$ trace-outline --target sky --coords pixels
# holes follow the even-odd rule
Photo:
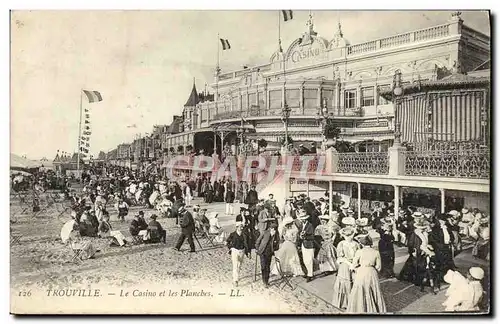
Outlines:
[[[131,142],[137,135],[151,132],[153,125],[170,124],[173,116],[181,113],[195,80],[198,91],[202,91],[206,83],[211,84],[217,59],[218,35],[230,41],[232,49],[220,52],[220,65],[223,73],[243,66],[267,63],[278,47],[278,11],[81,11],[13,11],[11,17],[11,152],[34,159],[53,158],[58,150],[76,153],[80,107],[81,89],[100,91],[103,102],[89,104],[84,98],[82,107],[91,109],[92,134],[91,139],[91,153],[97,155],[100,150],[107,152],[121,143]],[[340,20],[345,38],[354,44],[446,23],[451,17],[451,11],[325,11],[313,10],[315,32],[328,40],[332,39]],[[305,31],[309,11],[295,11],[293,20],[281,24],[281,37],[284,49]],[[488,13],[479,11],[462,11],[462,18],[466,25],[488,35],[490,31]]]

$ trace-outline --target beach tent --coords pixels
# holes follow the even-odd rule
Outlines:
[[[37,161],[29,160],[20,156],[11,153],[10,156],[10,168],[13,169],[30,169],[39,168],[42,164],[41,162]]]

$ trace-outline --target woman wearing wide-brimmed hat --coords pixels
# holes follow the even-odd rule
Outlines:
[[[390,278],[395,277],[394,269],[395,259],[395,252],[394,248],[395,238],[393,234],[394,220],[390,217],[386,217],[381,219],[381,225],[377,232],[379,233],[380,237],[378,244],[378,250],[380,254],[381,258],[381,269],[379,272],[381,277]]]
[[[318,262],[320,272],[332,273],[337,271],[338,267],[337,260],[337,253],[332,238],[333,234],[334,234],[332,225],[328,225],[329,219],[330,221],[330,216],[326,215],[320,215],[321,224],[315,229],[315,235],[321,237],[320,248],[316,258]]]
[[[284,241],[281,245],[278,251],[275,252],[275,256],[279,259],[282,273],[286,274],[290,274],[296,276],[304,276],[296,244],[298,232],[298,230],[294,223],[294,219],[290,217],[285,217],[282,222],[280,226],[279,232],[282,236]],[[275,263],[271,269],[271,273],[278,275],[280,275]]]
[[[397,278],[402,281],[406,281],[411,282],[418,286],[421,286],[425,275],[426,267],[426,257],[428,256],[432,257],[435,255],[432,248],[429,244],[429,240],[427,230],[430,224],[421,217],[418,214],[413,225],[414,231],[409,235],[407,244],[409,256]]]
[[[364,313],[373,314],[386,312],[386,305],[380,287],[378,272],[381,268],[381,261],[379,252],[372,248],[372,240],[367,232],[360,235],[356,236],[356,240],[361,244],[362,248],[356,251],[352,266],[355,270],[354,281],[348,301],[347,313]]]
[[[353,277],[352,276],[352,263],[356,252],[360,247],[358,242],[354,241],[355,229],[350,226],[349,227],[345,227],[340,230],[340,234],[343,236],[344,240],[340,242],[337,247],[337,253],[338,271],[336,280],[334,284],[332,304],[337,308],[346,309],[348,305],[348,297],[351,291]]]

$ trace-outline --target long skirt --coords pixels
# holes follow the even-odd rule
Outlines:
[[[285,241],[281,246],[279,250],[275,252],[275,255],[280,261],[281,270],[283,274],[290,274],[298,276],[300,275],[304,275],[304,273],[301,266],[299,257],[296,246],[295,244],[289,241]],[[279,275],[279,272],[277,268],[276,264],[274,264],[271,269],[271,274]]]
[[[333,294],[332,305],[338,308],[343,309],[347,308],[348,304],[348,298],[351,292],[352,282],[352,273],[349,268],[349,264],[345,263],[340,263],[336,279],[333,288]]]
[[[317,256],[317,260],[319,264],[319,268],[320,272],[332,272],[338,270],[338,266],[336,256],[336,251],[332,241],[331,240],[327,241],[324,241],[319,251]]]
[[[361,267],[357,269],[352,289],[349,298],[347,310],[348,313],[367,313],[371,314],[378,313],[386,313],[386,305],[381,291],[377,272],[375,268],[371,267]]]

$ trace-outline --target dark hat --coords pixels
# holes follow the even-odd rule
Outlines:
[[[374,243],[373,242],[371,238],[368,234],[360,234],[362,235],[358,235],[355,237],[356,239],[361,245],[366,246],[370,246]]]
[[[142,210],[138,212],[138,215],[144,216],[144,210],[143,212]]]
[[[437,218],[438,220],[442,220],[445,221],[451,216],[445,213],[442,213],[438,215]]]
[[[269,229],[277,229],[278,227],[279,226],[275,223],[271,223],[269,226]]]
[[[150,216],[151,219],[156,220],[157,219],[157,215],[155,214],[154,214]]]

